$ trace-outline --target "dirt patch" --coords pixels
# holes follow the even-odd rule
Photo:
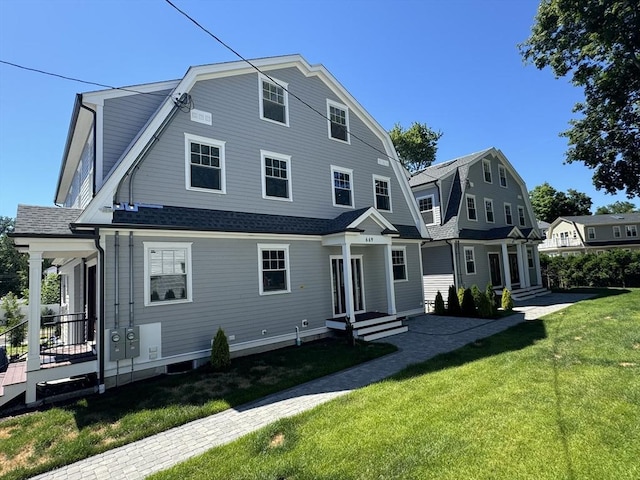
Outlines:
[[[6,427],[4,428],[0,428],[0,440],[10,438],[13,432],[17,427]]]
[[[285,437],[283,433],[279,432],[272,436],[270,441],[269,444],[269,448],[277,448],[281,447],[284,443],[285,441]]]
[[[638,364],[631,362],[622,362],[618,364],[623,367],[634,367]]]
[[[634,343],[632,346],[633,349],[635,350],[639,350],[640,348],[640,343]]]
[[[2,475],[16,469],[26,467],[33,467],[42,463],[43,463],[49,459],[44,454],[38,459],[32,458],[34,451],[33,445],[29,445],[24,447],[16,456],[10,458],[3,454],[0,454],[0,475]]]

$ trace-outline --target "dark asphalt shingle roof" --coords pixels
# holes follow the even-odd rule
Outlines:
[[[73,235],[69,225],[75,221],[83,211],[79,209],[75,209],[55,207],[49,207],[22,205],[18,205],[15,227],[13,234],[18,235],[66,236]]]
[[[613,214],[588,215],[582,216],[562,216],[561,219],[568,221],[590,226],[599,225],[619,225],[640,223],[640,212],[635,213]]]

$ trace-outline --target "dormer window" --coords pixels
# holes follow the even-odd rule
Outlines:
[[[500,186],[506,188],[507,186],[507,180],[506,169],[503,165],[499,165],[498,167],[499,179]]]
[[[349,131],[349,119],[348,108],[345,106],[327,99],[327,102],[328,132],[329,138],[330,138],[348,143],[350,142]]]
[[[484,181],[487,183],[492,183],[492,181],[491,162],[488,160],[483,160],[482,164],[483,166],[483,171]]]
[[[289,126],[288,111],[288,91],[287,93],[288,84],[274,79],[270,79],[265,76],[259,75],[260,87],[260,117],[265,120]]]
[[[467,194],[466,197],[467,210],[467,214],[468,220],[473,221],[477,221],[477,211],[476,206],[475,197],[476,196]]]

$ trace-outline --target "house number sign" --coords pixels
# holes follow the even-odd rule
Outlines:
[[[374,243],[374,237],[372,236],[365,236],[365,243]]]

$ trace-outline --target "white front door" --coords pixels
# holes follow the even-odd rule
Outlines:
[[[346,312],[346,308],[343,267],[344,263],[343,258],[338,256],[331,256],[331,263],[332,296],[333,300],[333,312],[335,317],[343,316]],[[355,313],[360,313],[365,311],[363,278],[362,256],[355,256],[351,258],[352,274],[352,284],[354,307]]]

